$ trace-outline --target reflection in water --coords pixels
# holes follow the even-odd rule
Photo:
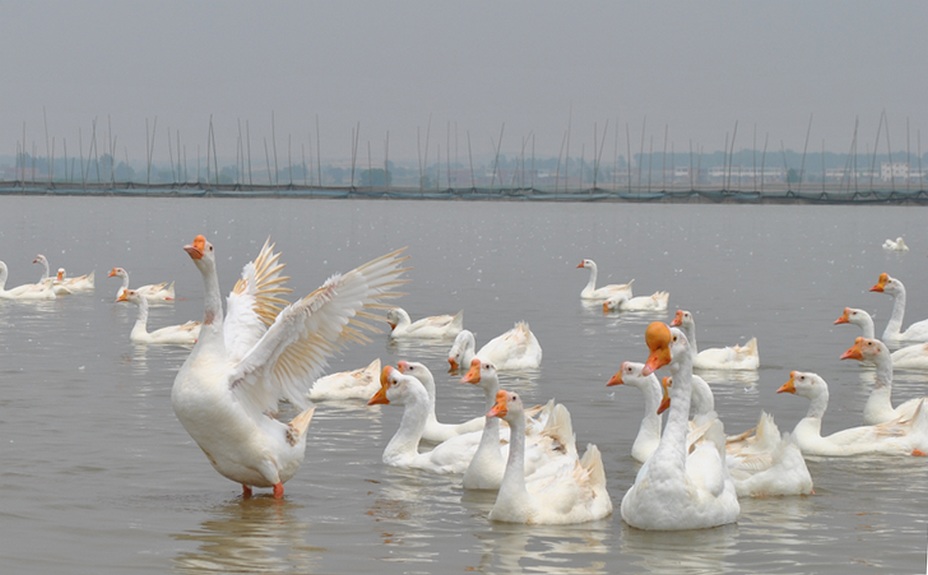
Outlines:
[[[530,572],[553,574],[567,573],[600,574],[615,572],[607,564],[607,556],[612,545],[608,524],[610,519],[600,522],[563,526],[529,526],[518,524],[490,523],[486,530],[475,531],[474,535],[482,542],[484,549],[480,557],[480,563],[468,569],[487,574]]]
[[[639,572],[659,574],[670,573],[677,575],[702,574],[715,574],[732,571],[726,560],[738,552],[735,546],[739,529],[737,524],[728,525],[710,529],[667,532],[646,531],[635,529],[623,523],[621,546],[623,554],[627,554]]]
[[[387,561],[418,562],[431,563],[437,561],[439,552],[432,544],[444,527],[441,522],[447,522],[449,529],[457,530],[463,518],[457,490],[461,477],[436,475],[414,470],[391,468],[385,471],[384,480],[366,513],[378,526],[384,555],[376,559]]]
[[[754,388],[760,379],[758,371],[748,370],[705,370],[701,369],[694,372],[703,378],[708,384],[737,384],[747,388]]]
[[[318,561],[318,552],[303,539],[309,525],[297,520],[294,505],[286,500],[276,500],[269,496],[259,496],[246,500],[238,500],[222,504],[213,511],[210,518],[202,522],[199,528],[174,535],[175,540],[199,543],[196,549],[182,552],[175,558],[175,567],[178,572],[194,574],[238,572],[242,573],[309,572]]]

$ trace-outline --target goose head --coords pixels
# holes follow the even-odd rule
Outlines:
[[[125,290],[117,297],[116,302],[128,302],[140,305],[144,300],[139,293],[135,290]]]
[[[884,357],[889,357],[889,350],[880,340],[862,337],[857,337],[853,345],[844,352],[840,357],[841,360],[848,359],[855,359],[861,361],[868,361],[875,362]]]
[[[496,393],[496,400],[493,406],[486,414],[487,417],[498,417],[506,421],[511,423],[515,421],[520,417],[524,417],[524,409],[521,399],[518,394],[510,391],[501,390]]]
[[[434,377],[430,370],[423,364],[419,362],[408,362],[404,360],[400,360],[397,364],[397,369],[403,374],[409,375],[416,378],[421,382],[431,382],[434,386]]]
[[[671,322],[670,325],[674,327],[685,327],[687,328],[693,325],[694,319],[690,311],[684,310],[677,310],[675,314],[674,318]]]
[[[594,261],[590,259],[584,259],[575,267],[578,268],[582,268],[591,269],[596,267],[596,265]]]
[[[498,387],[498,377],[496,368],[491,362],[482,362],[479,358],[474,358],[467,373],[462,378],[460,382],[474,384],[484,388],[495,383]]]
[[[833,323],[834,325],[845,324],[851,324],[861,326],[865,321],[864,315],[869,316],[869,314],[864,310],[855,308],[845,307],[842,313]]]
[[[603,302],[602,307],[604,313],[618,311],[622,303],[628,299],[628,296],[625,294],[618,294],[610,297]]]
[[[405,311],[400,308],[392,308],[387,311],[385,319],[390,326],[391,330],[396,329],[397,325],[401,322],[403,315],[405,315]]]
[[[881,273],[876,284],[870,288],[871,292],[885,293],[890,295],[894,295],[903,291],[904,291],[904,287],[901,281],[890,276],[885,272]]]
[[[463,328],[457,335],[449,352],[448,358],[449,366],[449,372],[453,373],[458,371],[464,365],[469,348],[472,352],[475,348],[475,337],[473,333]]]
[[[778,388],[777,393],[790,393],[810,399],[814,399],[823,396],[827,399],[829,393],[826,382],[817,374],[810,372],[802,372],[794,370],[790,372],[790,376],[788,381]]]
[[[636,362],[627,361],[623,361],[620,366],[619,370],[613,375],[607,383],[606,386],[625,385],[629,385],[641,389],[645,389],[654,375],[642,375],[644,364]]]
[[[184,250],[186,251],[200,271],[205,274],[207,271],[215,269],[215,255],[213,245],[202,235],[197,235],[194,239],[192,243],[184,246]]]
[[[128,276],[128,275],[125,269],[120,267],[114,267],[108,272],[108,277],[115,277],[124,278]]]

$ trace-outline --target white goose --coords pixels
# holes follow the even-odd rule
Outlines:
[[[67,277],[65,268],[58,268],[56,277],[54,281],[55,285],[63,285],[71,293],[90,292],[94,291],[94,272],[75,277]]]
[[[33,261],[34,264],[40,264],[43,270],[39,280],[36,284],[40,285],[50,287],[56,295],[68,295],[72,293],[62,282],[56,282],[56,278],[50,277],[50,267],[47,258],[42,254],[37,254]]]
[[[672,402],[666,425],[657,449],[640,469],[634,484],[623,497],[621,507],[622,518],[631,526],[647,530],[677,530],[706,528],[735,522],[740,512],[736,491],[724,461],[724,432],[719,421],[707,431],[711,439],[697,445],[692,454],[688,454],[687,442],[692,381],[692,357],[689,352],[687,339],[683,332],[659,322],[653,322],[646,330],[646,342],[650,351],[643,373],[647,375],[665,365],[670,365],[674,383],[671,389]]]
[[[884,454],[925,455],[928,451],[928,408],[923,400],[910,420],[897,419],[878,424],[855,427],[836,432],[826,436],[821,435],[822,420],[827,408],[829,395],[827,383],[817,374],[810,372],[791,371],[789,380],[778,389],[776,393],[791,393],[810,399],[810,405],[806,416],[798,422],[793,432],[793,436],[804,455],[833,456],[851,456],[867,454]]]
[[[602,305],[604,313],[620,311],[666,311],[668,307],[669,297],[669,292],[663,291],[657,291],[649,296],[639,296],[629,297],[623,294],[612,295],[605,300]]]
[[[422,470],[440,474],[464,473],[479,445],[480,434],[471,434],[456,436],[435,446],[432,450],[419,453],[419,446],[426,424],[429,408],[429,398],[426,389],[416,377],[404,374],[387,364],[381,372],[381,387],[369,401],[368,405],[395,404],[404,406],[403,414],[398,428],[383,451],[382,462],[389,466]]]
[[[526,435],[525,474],[532,487],[541,479],[561,472],[566,467],[572,469],[578,458],[570,415],[565,406],[550,400],[543,408],[535,407],[525,413]],[[487,417],[480,439],[480,443],[463,477],[463,488],[473,490],[499,490],[504,475],[510,432],[508,426],[501,430],[499,418]],[[499,388],[498,374],[493,364],[475,359],[461,381],[479,386],[484,392],[488,410],[494,406]]]
[[[33,300],[51,300],[57,297],[54,291],[49,284],[25,284],[6,290],[5,285],[8,278],[8,268],[5,262],[0,261],[0,299]]]
[[[857,337],[854,344],[841,355],[840,359],[855,359],[865,363],[875,365],[876,369],[873,388],[864,408],[864,421],[869,424],[881,423],[899,418],[908,419],[912,418],[920,403],[926,396],[911,399],[893,408],[891,396],[894,364],[888,349],[882,341],[873,338]]]
[[[392,289],[402,282],[398,277],[404,272],[402,250],[387,254],[342,275],[333,275],[319,289],[281,309],[285,302],[277,296],[289,290],[283,286],[282,265],[268,240],[255,260],[247,265],[228,298],[228,317],[224,316],[214,248],[202,235],[184,247],[203,277],[205,289],[205,312],[200,338],[176,376],[171,395],[176,416],[219,473],[243,486],[243,496],[250,497],[253,487],[272,487],[275,499],[283,496],[285,482],[296,473],[305,455],[306,434],[314,408],[306,408],[306,389],[324,367],[326,358],[351,341],[365,341],[364,329],[376,332],[377,328],[361,320],[381,320],[367,310],[382,305],[382,300],[397,296]],[[275,417],[281,397],[303,410],[288,423],[280,422]]]
[[[425,388],[429,397],[429,406],[428,415],[422,437],[423,440],[434,443],[440,443],[460,434],[483,431],[486,418],[482,416],[473,418],[467,421],[457,424],[442,423],[437,420],[435,408],[436,404],[436,387],[434,377],[430,370],[423,364],[419,362],[409,362],[402,360],[397,363],[397,367],[401,373],[412,376],[419,380]]]
[[[757,426],[737,435],[725,439],[726,464],[738,497],[761,497],[810,494],[813,490],[813,480],[800,450],[787,434],[782,436],[771,415],[761,411]],[[687,443],[689,451],[694,453],[693,446],[706,440],[707,431],[712,429],[719,417],[714,408],[714,399],[710,386],[703,380],[694,374],[691,405],[692,418],[690,422]],[[652,387],[647,393],[658,398],[660,405],[655,413],[660,414],[670,406],[671,402],[667,391],[670,385],[670,377],[665,377],[661,385],[638,373],[627,373],[629,367],[641,369],[641,364],[631,364],[616,374],[630,381],[638,381]]]
[[[909,248],[901,236],[893,240],[888,238],[883,242],[882,246],[884,250],[891,251],[909,251]]]
[[[596,263],[590,259],[584,259],[575,267],[589,269],[590,273],[588,282],[581,292],[581,299],[586,300],[603,300],[615,295],[625,295],[629,298],[633,297],[632,289],[633,279],[624,284],[610,284],[597,288],[596,286],[598,271]]]
[[[737,436],[727,438],[726,446],[726,463],[739,497],[763,497],[797,495],[808,495],[813,493],[813,481],[801,450],[790,434],[781,434],[772,415],[762,411],[755,427]]]
[[[561,472],[548,475],[532,482],[531,487],[526,487],[525,462],[525,413],[521,398],[514,392],[499,391],[493,408],[487,413],[487,417],[501,417],[510,424],[510,444],[506,467],[495,502],[489,514],[490,521],[527,524],[574,524],[602,519],[612,513],[612,503],[606,488],[606,480],[600,452],[595,445],[589,444],[583,456],[573,466],[564,468]]]
[[[903,331],[902,327],[906,303],[906,292],[905,287],[901,281],[890,276],[886,273],[881,273],[876,284],[869,291],[888,294],[893,298],[893,305],[891,315],[882,336],[883,340],[892,344],[904,342],[923,341],[928,341],[928,319],[922,320],[912,324]]]
[[[121,294],[117,301],[128,301],[138,306],[138,315],[135,323],[130,333],[130,341],[137,343],[166,344],[191,345],[195,344],[199,336],[202,324],[200,321],[189,321],[183,324],[166,326],[150,332],[147,327],[149,312],[149,301],[134,290],[127,290]]]
[[[448,355],[448,361],[452,372],[459,370],[463,366],[470,365],[472,360],[476,357],[494,364],[499,371],[515,371],[536,369],[540,366],[542,358],[542,348],[526,322],[520,321],[511,329],[487,342],[480,350],[475,352],[476,345],[474,334],[468,330],[464,329],[457,335]]]
[[[453,315],[440,315],[424,317],[413,322],[407,312],[403,308],[395,307],[387,311],[386,319],[391,327],[390,338],[442,339],[455,337],[463,328],[463,310]]]
[[[928,370],[928,343],[916,343],[894,350],[890,355],[892,362],[892,370]],[[861,328],[863,337],[869,339],[875,338],[874,323],[869,313],[862,309],[845,307],[843,313],[834,321],[834,325],[845,324],[856,325]],[[868,364],[868,360],[861,359],[862,364]]]
[[[699,351],[696,343],[695,326],[695,320],[691,312],[684,310],[678,310],[670,326],[678,327],[687,335],[690,350],[693,355],[693,367],[697,369],[718,370],[744,370],[751,371],[759,369],[759,356],[756,336],[743,345],[736,345],[724,347],[710,348]]]
[[[623,361],[618,370],[607,383],[607,386],[624,385],[629,385],[640,390],[645,396],[644,414],[630,454],[634,459],[642,463],[646,461],[657,448],[660,441],[662,424],[661,416],[658,412],[662,399],[661,384],[653,372],[646,375],[641,374],[644,364],[635,362]]]
[[[367,401],[380,387],[381,359],[377,358],[364,367],[352,370],[338,372],[326,375],[315,380],[308,393],[308,397],[311,401],[344,400],[360,399]]]
[[[174,281],[169,282],[163,282],[156,284],[147,284],[133,289],[138,293],[150,301],[175,301],[175,294]],[[122,280],[121,286],[117,290],[116,294],[117,302],[120,295],[129,288],[129,276],[127,271],[121,267],[113,267],[108,274],[108,277],[116,277]]]

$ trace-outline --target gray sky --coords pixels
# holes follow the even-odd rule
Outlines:
[[[323,158],[351,158],[352,131],[360,124],[358,155],[366,161],[368,142],[375,162],[382,158],[388,131],[390,159],[415,161],[431,118],[430,161],[450,150],[465,162],[468,133],[475,155],[491,155],[503,125],[502,151],[512,156],[534,135],[536,154],[557,156],[570,121],[571,155],[592,157],[595,131],[600,139],[608,121],[605,156],[611,157],[619,124],[619,153],[625,154],[627,125],[634,152],[640,147],[644,120],[646,147],[663,148],[665,129],[674,151],[723,149],[737,122],[736,149],[764,146],[802,151],[811,115],[810,150],[849,151],[856,118],[860,121],[858,152],[872,148],[884,110],[893,150],[916,149],[918,135],[928,152],[928,82],[926,78],[928,3],[922,1],[818,0],[754,2],[483,1],[452,2],[416,1],[251,2],[245,1],[1,1],[0,6],[0,50],[4,54],[0,95],[0,154],[13,155],[26,125],[26,150],[46,154],[43,109],[60,158],[64,139],[71,157],[78,153],[80,129],[86,154],[95,118],[99,148],[104,148],[110,122],[119,160],[144,161],[146,124],[157,120],[156,158],[168,158],[167,130],[176,149],[177,131],[189,157],[205,149],[211,114],[220,157],[235,157],[239,123],[249,126],[252,154],[262,158],[274,114],[278,152],[284,162],[290,138],[295,162],[303,149],[315,155],[315,123],[318,115]],[[878,148],[885,149],[885,130]]]

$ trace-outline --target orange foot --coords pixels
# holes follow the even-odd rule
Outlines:
[[[252,489],[247,485],[242,484],[243,492],[243,497],[244,499],[248,499],[252,497]]]
[[[927,454],[919,449],[918,450],[917,448],[912,451],[911,455],[916,456],[924,457],[928,456],[928,454]]]
[[[284,494],[284,488],[283,483],[279,482],[273,486],[273,495],[275,499],[282,499]]]

